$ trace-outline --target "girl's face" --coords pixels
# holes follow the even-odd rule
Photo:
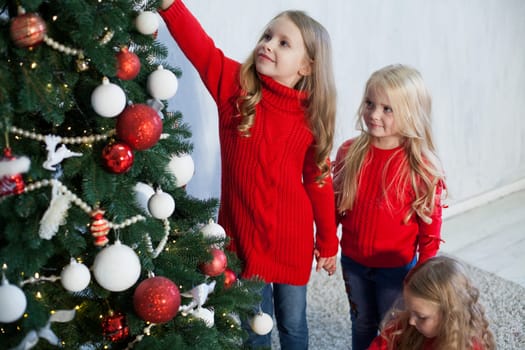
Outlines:
[[[403,293],[406,310],[409,312],[409,324],[413,326],[424,336],[428,338],[433,338],[437,336],[441,320],[440,306],[433,302],[416,296],[406,289],[405,289]]]
[[[307,56],[305,47],[302,35],[299,29],[290,19],[285,16],[281,16],[272,21],[267,28],[262,38],[257,45],[255,49],[255,64],[257,72],[263,74],[272,78],[281,84],[293,88],[302,77],[311,73],[311,63]]]
[[[372,137],[372,142],[374,146],[383,149],[391,149],[399,146],[402,139],[395,122],[395,111],[392,109],[390,101],[387,95],[381,90],[372,88],[367,91],[364,102],[363,115],[363,119],[367,127],[369,133]]]

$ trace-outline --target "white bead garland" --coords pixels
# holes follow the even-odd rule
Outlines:
[[[169,220],[165,219],[163,221],[164,231],[164,235],[162,239],[159,243],[156,249],[153,249],[153,246],[151,238],[149,234],[145,234],[144,237],[147,251],[152,255],[154,259],[158,257],[164,248],[167,243],[169,236],[170,229],[170,225]]]
[[[104,134],[100,134],[87,136],[75,137],[60,137],[59,143],[66,144],[88,144],[100,141],[103,141],[115,134],[115,130],[113,129]],[[45,142],[45,135],[43,135],[32,132],[13,126],[12,126],[9,131],[14,134],[17,134],[21,136],[41,142]]]
[[[71,48],[59,43],[48,36],[46,34],[44,37],[44,41],[47,45],[60,52],[64,53],[68,55],[83,57],[83,51],[78,49]]]
[[[38,181],[27,185],[24,190],[24,192],[28,192],[39,189],[45,186],[55,185],[63,195],[68,196],[72,202],[85,212],[89,216],[93,210],[90,206],[73,193],[65,186],[58,180],[54,179],[44,180]],[[144,221],[147,219],[141,215],[136,215],[132,217],[125,220],[119,224],[108,221],[108,226],[112,229],[116,230],[130,226],[140,221]]]

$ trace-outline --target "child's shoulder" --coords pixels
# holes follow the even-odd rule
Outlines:
[[[348,149],[356,139],[357,138],[351,138],[349,139],[348,139],[341,144],[338,149],[338,152],[346,152]]]

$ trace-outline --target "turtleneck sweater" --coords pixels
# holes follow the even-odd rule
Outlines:
[[[285,86],[264,75],[260,75],[262,87],[262,100],[257,104],[254,125],[250,128],[250,137],[242,136],[237,129],[241,119],[238,115],[237,102],[240,92],[239,74],[240,64],[224,55],[181,1],[177,1],[166,10],[160,12],[170,32],[183,52],[196,69],[218,107],[221,154],[221,193],[218,222],[225,230],[230,239],[228,248],[236,252],[243,263],[242,277],[248,278],[257,276],[267,282],[303,285],[307,283],[311,271],[314,247],[319,250],[321,258],[335,256],[338,249],[335,220],[335,207],[332,180],[329,176],[322,187],[315,181],[320,172],[315,162],[314,137],[308,126],[304,108],[308,97],[306,93]]]
[[[442,189],[439,185],[436,194],[437,200],[434,211],[431,216],[432,222],[428,224],[424,222],[414,213],[405,224],[404,220],[414,200],[414,191],[409,183],[403,189],[395,181],[393,186],[387,186],[396,178],[400,168],[408,164],[406,155],[402,147],[391,149],[380,149],[371,145],[359,174],[357,195],[352,210],[348,210],[338,218],[342,226],[341,247],[342,254],[365,266],[379,268],[401,267],[407,265],[418,254],[418,265],[437,254],[441,240],[440,236],[442,221],[442,206],[440,200]],[[342,168],[344,159],[353,140],[345,141],[339,148],[334,165],[335,172]]]

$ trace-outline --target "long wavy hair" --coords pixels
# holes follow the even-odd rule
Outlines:
[[[308,124],[315,138],[315,161],[321,172],[317,180],[320,185],[330,172],[327,160],[332,149],[335,125],[336,103],[336,92],[333,73],[331,41],[328,33],[322,25],[302,11],[291,10],[282,12],[272,19],[272,21],[282,17],[290,19],[300,30],[308,57],[312,63],[312,70],[310,75],[304,76],[300,79],[294,88],[308,93],[308,100],[306,114]],[[254,123],[256,108],[262,97],[262,91],[261,82],[255,67],[256,50],[254,49],[245,63],[241,66],[240,81],[242,92],[238,102],[239,113],[242,118],[238,128],[242,136],[250,137],[250,129]],[[263,40],[263,34],[259,40]]]
[[[431,302],[438,306],[441,317],[438,333],[433,343],[433,349],[440,350],[472,350],[474,345],[481,345],[484,350],[491,350],[496,349],[494,337],[489,327],[489,323],[485,314],[484,308],[479,301],[479,292],[469,279],[463,265],[453,258],[442,255],[431,258],[410,272],[406,277],[404,288],[417,297]],[[402,308],[394,308],[383,322],[381,335],[387,340],[388,349],[405,350],[415,350],[422,349],[426,338],[414,327],[409,324],[410,313]]]
[[[383,190],[385,195],[390,187],[396,188],[399,197],[405,196],[402,192],[410,186],[415,196],[410,211],[406,214],[405,221],[406,223],[415,212],[425,222],[431,222],[430,216],[439,200],[435,197],[438,184],[445,189],[445,179],[433,140],[431,124],[431,97],[420,74],[416,69],[399,64],[387,66],[373,73],[367,82],[362,100],[357,113],[356,128],[362,132],[350,146],[342,165],[334,176],[334,187],[336,191],[337,208],[340,213],[352,209],[357,194],[360,172],[365,164],[372,140],[372,136],[368,133],[364,119],[367,97],[369,91],[378,91],[383,93],[388,97],[394,112],[395,123],[402,137],[402,148],[406,155],[406,161],[395,178],[388,181],[384,178]]]

